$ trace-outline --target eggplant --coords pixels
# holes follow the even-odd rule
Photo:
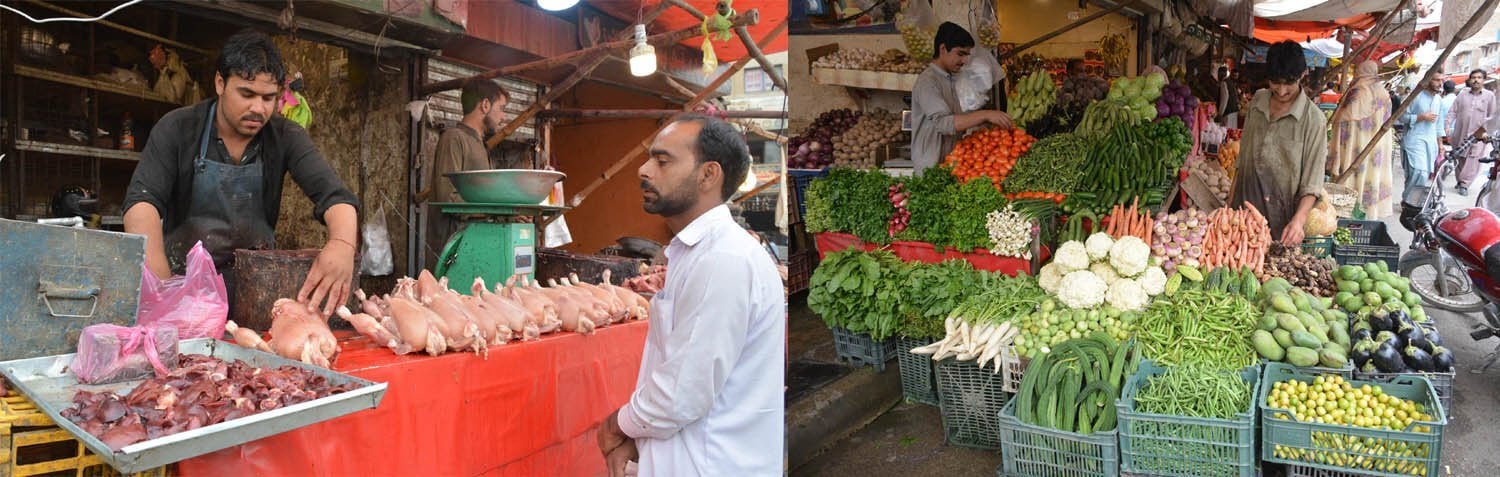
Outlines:
[[[1400,337],[1403,343],[1409,346],[1420,348],[1425,351],[1433,349],[1428,342],[1420,326],[1409,323],[1402,323],[1396,334]]]
[[[1397,349],[1404,348],[1407,344],[1402,342],[1400,336],[1390,331],[1380,331],[1375,338],[1375,342],[1383,344],[1389,344]]]
[[[1376,350],[1372,361],[1381,372],[1388,373],[1395,373],[1404,371],[1406,367],[1402,356],[1395,346],[1389,342],[1382,342]]]
[[[1404,351],[1404,356],[1403,360],[1405,364],[1415,371],[1429,372],[1434,371],[1434,362],[1430,354],[1415,346],[1408,346]]]
[[[1372,332],[1370,328],[1366,327],[1367,328],[1359,328],[1355,329],[1351,335],[1351,340],[1358,342],[1364,340],[1369,340],[1373,341],[1372,338],[1373,337]]]
[[[1377,347],[1374,341],[1367,338],[1357,342],[1351,349],[1349,356],[1353,361],[1356,367],[1361,367],[1368,363],[1373,357],[1373,352]]]
[[[1450,350],[1441,346],[1436,346],[1431,356],[1433,367],[1433,371],[1438,372],[1452,372],[1454,364],[1454,358]]]
[[[1399,329],[1403,323],[1415,325],[1410,315],[1405,310],[1397,309],[1389,314],[1393,321],[1393,326]]]
[[[1437,330],[1433,329],[1434,330],[1424,330],[1425,336],[1430,343],[1434,347],[1440,347],[1445,345],[1440,335]]]
[[[1387,331],[1394,331],[1395,329],[1394,321],[1389,313],[1382,311],[1377,311],[1374,313],[1370,314],[1368,319],[1374,331],[1380,332]]]
[[[1364,373],[1377,373],[1380,371],[1372,359],[1371,361],[1364,364],[1363,366],[1359,367],[1360,371]]]

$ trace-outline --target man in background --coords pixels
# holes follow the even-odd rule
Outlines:
[[[919,75],[912,92],[912,108],[913,128],[911,152],[915,173],[919,175],[937,164],[951,152],[957,141],[968,129],[988,123],[1004,128],[1013,128],[1010,116],[1000,110],[981,110],[964,113],[960,107],[955,86],[956,75],[968,61],[975,43],[970,33],[952,22],[944,22],[937,30],[934,40],[934,61]]]
[[[1220,66],[1217,75],[1219,90],[1219,97],[1218,102],[1219,114],[1218,121],[1227,128],[1236,128],[1239,109],[1239,89],[1235,80],[1231,79],[1229,69],[1225,66]]]
[[[1439,141],[1443,133],[1444,117],[1441,93],[1443,81],[1440,73],[1435,71],[1422,83],[1422,89],[1400,119],[1400,123],[1408,127],[1401,144],[1405,165],[1405,186],[1401,197],[1408,198],[1414,189],[1427,186],[1438,156]]]
[[[1487,131],[1485,127],[1496,113],[1495,95],[1482,87],[1487,79],[1487,73],[1481,69],[1475,69],[1469,75],[1466,81],[1467,88],[1462,92],[1455,94],[1448,121],[1451,141],[1456,146],[1470,136],[1483,136]],[[1478,175],[1480,168],[1479,160],[1487,155],[1490,146],[1485,143],[1475,143],[1465,151],[1456,153],[1454,159],[1458,160],[1457,190],[1460,195],[1467,196],[1470,187]]]
[[[434,260],[449,238],[463,227],[462,218],[444,214],[432,203],[462,201],[446,174],[455,172],[493,169],[484,137],[498,129],[505,118],[504,108],[509,100],[509,94],[491,79],[466,82],[462,89],[461,100],[463,116],[458,123],[444,131],[437,144],[428,188],[418,195],[418,201],[428,203],[428,252]]]

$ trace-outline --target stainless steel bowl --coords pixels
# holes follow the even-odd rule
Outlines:
[[[456,190],[465,202],[478,203],[536,205],[545,200],[556,183],[565,179],[566,175],[558,171],[521,169],[496,169],[492,170],[464,171],[445,174],[452,182]]]

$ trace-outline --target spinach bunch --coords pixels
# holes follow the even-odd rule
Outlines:
[[[987,216],[989,212],[1005,208],[1006,200],[989,177],[981,176],[959,186],[953,197],[949,220],[951,221],[946,240],[943,244],[952,246],[961,252],[971,253],[978,249],[989,249],[990,243],[987,226]]]
[[[912,268],[888,251],[880,250],[870,252],[851,249],[829,254],[814,271],[807,300],[809,308],[820,316],[830,328],[845,328],[852,332],[869,334],[875,341],[882,341],[892,336],[900,323],[899,317],[900,299],[910,291],[905,289],[907,276]]]

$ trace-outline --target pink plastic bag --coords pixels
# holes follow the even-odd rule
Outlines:
[[[172,328],[176,330],[178,339],[213,338],[218,339],[224,337],[228,308],[228,295],[222,276],[217,273],[211,256],[199,241],[187,254],[186,275],[161,280],[143,266],[137,325]]]
[[[165,375],[169,372],[168,366],[175,366],[177,359],[177,330],[170,328],[156,328],[144,326],[128,327],[110,324],[96,324],[83,328],[77,351],[70,368],[81,384],[106,384]]]

